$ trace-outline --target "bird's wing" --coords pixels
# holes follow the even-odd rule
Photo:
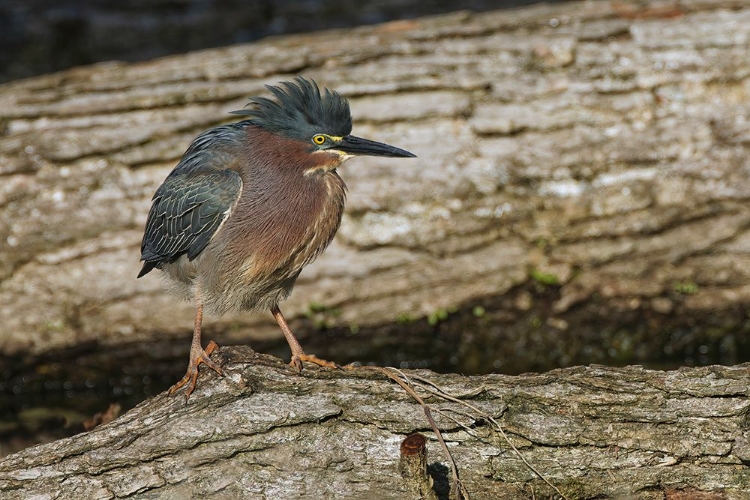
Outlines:
[[[241,193],[242,181],[237,171],[227,167],[238,159],[233,154],[237,139],[237,127],[231,125],[210,130],[197,138],[185,154],[183,158],[155,193],[147,221],[141,249],[141,260],[145,262],[138,278],[161,264],[171,262],[186,254],[189,260],[196,258],[206,246],[230,214]]]

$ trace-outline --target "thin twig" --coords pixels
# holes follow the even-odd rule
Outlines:
[[[383,374],[401,386],[403,390],[420,404],[431,427],[437,439],[450,466],[453,486],[452,490],[457,496],[457,500],[469,500],[469,495],[467,491],[460,480],[457,467],[453,458],[432,415],[430,408],[416,392],[412,386],[409,378],[401,371],[395,368],[371,366],[353,367],[348,367],[348,369],[366,369],[375,371]]]
[[[413,380],[421,383],[423,389],[435,396],[464,406],[477,413],[472,418],[482,418],[490,422],[525,466],[551,488],[559,494],[562,499],[569,500],[567,496],[555,485],[551,482],[524,457],[516,446],[511,441],[497,420],[474,405],[452,395],[437,384],[423,377],[416,375],[409,377],[399,369],[390,367],[386,368],[373,366],[347,366],[346,369],[368,369],[381,373],[397,383],[413,398],[421,405],[451,467],[454,490],[458,495],[468,499],[468,493],[458,477],[458,470],[450,452],[432,416],[430,408],[418,394],[412,386]],[[454,422],[463,427],[463,425],[451,418]]]
[[[468,425],[461,422],[455,417],[449,414],[448,412],[454,413],[465,417],[473,421],[476,420],[476,416],[470,413],[452,408],[436,408],[437,413],[444,417],[451,420],[457,425],[462,428],[470,435],[477,438],[480,438],[479,434],[473,429]]]
[[[424,389],[433,394],[442,398],[465,406],[477,412],[478,415],[492,423],[496,429],[523,463],[535,474],[558,493],[563,499],[568,500],[568,499],[557,486],[552,483],[533,466],[528,461],[511,441],[501,426],[494,418],[477,407],[463,400],[457,398],[451,395],[441,387],[433,382],[418,376],[413,377],[413,379],[425,385]]]
[[[459,478],[457,467],[439,429],[438,428],[432,417],[430,408],[416,393],[411,386],[411,382],[409,377],[405,373],[398,369],[394,368],[386,368],[386,370],[391,370],[401,376],[412,391],[414,396],[418,398],[421,405],[422,405],[426,415],[432,426],[438,440],[450,464],[453,481],[457,495],[461,498],[468,498],[468,493],[464,488]]]

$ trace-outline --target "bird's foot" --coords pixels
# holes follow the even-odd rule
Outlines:
[[[213,340],[208,345],[205,350],[201,348],[195,349],[191,349],[190,360],[187,371],[183,378],[168,390],[168,395],[172,395],[184,386],[189,383],[185,397],[186,403],[190,396],[195,389],[197,383],[197,379],[199,371],[198,369],[200,364],[204,364],[223,377],[224,373],[218,364],[211,360],[209,356],[218,346]]]
[[[301,372],[303,368],[303,362],[309,362],[317,365],[321,367],[335,369],[341,369],[340,365],[334,362],[321,359],[314,355],[310,354],[300,353],[302,354],[293,354],[290,364],[297,372]]]

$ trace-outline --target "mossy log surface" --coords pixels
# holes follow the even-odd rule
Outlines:
[[[83,434],[28,449],[0,461],[0,491],[3,499],[56,498],[104,499],[275,498],[396,499],[419,498],[399,471],[399,443],[415,430],[428,437],[428,470],[439,498],[448,498],[450,470],[420,406],[393,381],[371,371],[306,369],[299,376],[280,360],[255,353],[245,347],[220,349],[217,357],[228,372],[225,378],[205,373],[187,406],[182,397],[163,394],[146,401],[113,422]],[[406,371],[407,377],[422,376],[496,420],[523,457],[569,499],[598,498],[658,499],[671,498],[741,499],[750,496],[750,431],[746,422],[750,406],[750,367],[746,366],[689,368],[668,372],[597,366],[562,369],[542,374],[477,376],[441,375],[426,371]],[[441,400],[418,388],[417,392],[425,398],[457,464],[459,475],[471,499],[552,498],[556,493],[523,463],[486,417],[458,403]]]

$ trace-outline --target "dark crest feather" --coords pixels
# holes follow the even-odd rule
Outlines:
[[[251,122],[267,130],[292,138],[307,141],[315,134],[322,133],[337,136],[347,136],[352,130],[352,121],[348,101],[336,92],[325,88],[322,94],[318,86],[313,80],[298,77],[292,82],[283,82],[278,86],[266,86],[276,99],[271,99],[264,97],[251,97],[248,109],[233,111],[232,114],[248,116]]]

